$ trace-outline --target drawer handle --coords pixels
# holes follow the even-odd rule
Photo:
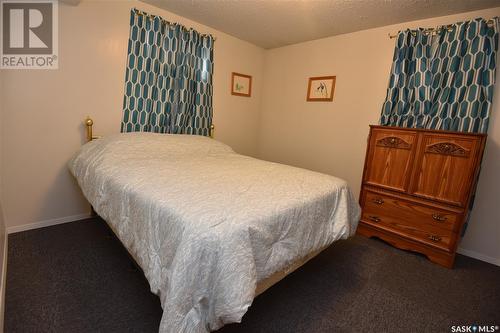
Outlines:
[[[435,213],[436,214],[432,214],[432,218],[437,221],[439,222],[443,222],[447,220],[447,217],[443,216],[439,214]]]
[[[442,238],[436,235],[432,235],[428,236],[429,239],[435,242],[439,242],[443,239]]]
[[[374,222],[378,222],[377,223],[381,221],[381,219],[377,216],[369,216],[369,219]]]
[[[379,204],[380,205],[384,203],[384,200],[381,198],[375,198],[377,199],[373,199],[372,202],[376,204]]]

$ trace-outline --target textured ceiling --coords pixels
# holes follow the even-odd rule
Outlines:
[[[320,38],[377,27],[432,17],[448,15],[463,12],[500,6],[500,0],[142,0],[142,1],[164,9],[265,48],[272,48]]]

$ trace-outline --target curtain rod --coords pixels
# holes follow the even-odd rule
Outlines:
[[[433,35],[436,34],[446,28],[449,32],[453,31],[453,26],[456,24],[448,24],[450,25],[445,25],[434,28],[431,28],[423,29],[424,34],[429,34]],[[487,26],[491,28],[494,24],[494,19],[489,19],[487,22]],[[389,33],[388,35],[390,39],[396,38],[401,31],[398,31],[398,33],[394,34]],[[413,36],[414,35],[416,34],[412,32]]]
[[[161,21],[166,23],[170,25],[177,25],[181,26],[184,30],[189,31],[190,29],[189,29],[182,24],[175,22],[173,23],[169,21],[158,15],[150,14],[143,11],[139,10],[136,8],[134,8],[133,11],[137,14],[143,16],[148,17],[152,19],[159,18]],[[217,39],[216,37],[210,34],[202,34],[200,33],[201,36],[209,36],[213,39],[214,43]],[[191,30],[195,30],[193,29],[191,27]]]

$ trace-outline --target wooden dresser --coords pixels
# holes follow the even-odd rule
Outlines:
[[[453,266],[455,254],[475,189],[487,135],[381,126],[371,126],[366,155],[360,199],[362,215],[358,233],[370,237],[375,236],[399,248],[423,253],[432,261],[449,268]]]

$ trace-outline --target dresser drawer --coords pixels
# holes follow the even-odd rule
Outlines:
[[[406,221],[406,224],[429,231],[442,230],[457,232],[460,226],[461,214],[459,213],[442,209],[412,201],[394,197],[367,190],[364,190],[363,197],[363,211],[369,212],[373,215],[382,215],[388,218]]]
[[[433,230],[426,229],[418,227],[413,224],[401,219],[390,216],[386,216],[381,214],[375,215],[368,211],[363,211],[361,221],[363,222],[407,238],[413,239],[440,249],[448,251],[452,249],[456,238],[456,234],[450,231],[436,228]]]
[[[454,247],[457,237],[457,232],[462,214],[429,206],[416,202],[374,192],[368,190],[364,190],[363,195],[363,212],[361,220],[371,225],[399,235],[408,238],[413,239],[431,246],[444,250],[449,251]]]

